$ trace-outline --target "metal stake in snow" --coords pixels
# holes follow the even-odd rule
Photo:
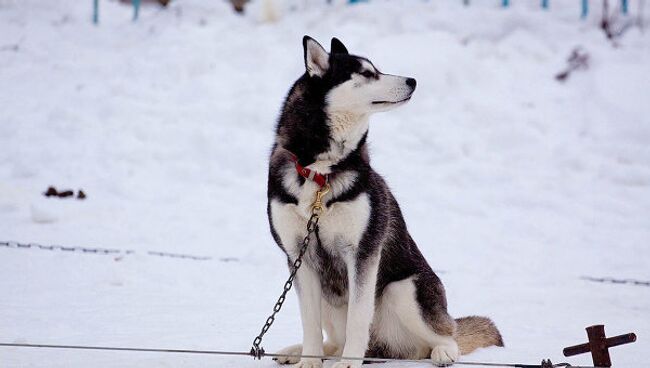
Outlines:
[[[636,341],[636,335],[632,333],[606,338],[604,329],[604,325],[594,325],[586,328],[589,342],[582,344],[568,347],[563,350],[564,356],[567,357],[584,353],[591,352],[594,366],[601,367],[611,367],[612,365],[609,353],[608,348],[620,345],[631,343]]]

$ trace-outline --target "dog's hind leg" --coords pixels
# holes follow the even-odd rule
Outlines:
[[[403,328],[426,345],[419,348],[417,359],[430,357],[434,363],[450,363],[456,361],[459,356],[459,348],[453,336],[456,327],[454,319],[446,313],[446,303],[441,283],[437,279],[429,280],[425,277],[418,280],[417,276],[389,284],[383,292],[387,302],[392,304]]]

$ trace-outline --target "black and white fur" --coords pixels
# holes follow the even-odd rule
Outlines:
[[[371,168],[367,150],[368,118],[372,113],[389,110],[404,104],[411,98],[416,86],[415,79],[381,73],[368,59],[350,54],[337,38],[332,39],[330,54],[312,38],[305,36],[303,41],[306,72],[295,82],[284,103],[270,161],[268,185],[268,213],[272,235],[291,263],[296,258],[318,185],[297,175],[291,155],[296,156],[300,164],[322,174],[329,174],[331,190],[324,198],[325,204],[316,235],[312,240],[296,278],[303,328],[303,343],[281,350],[286,355],[335,355],[347,357],[429,358],[438,363],[455,362],[461,353],[466,353],[480,346],[502,345],[500,334],[488,318],[471,317],[455,320],[448,314],[444,287],[410,237],[398,204],[381,176]],[[323,366],[320,359],[298,359],[288,357],[279,359],[279,363],[297,363],[295,367],[310,368]],[[362,361],[342,361],[335,363],[334,368],[360,367]],[[324,343],[323,329],[328,337]]]

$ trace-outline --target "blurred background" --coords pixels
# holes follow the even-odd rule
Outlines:
[[[341,39],[352,53],[369,57],[382,72],[415,77],[419,85],[409,105],[372,117],[369,138],[373,165],[388,181],[403,210],[411,234],[447,287],[450,314],[458,317],[473,314],[492,316],[504,335],[506,349],[487,348],[462,359],[472,361],[538,363],[543,358],[589,365],[589,355],[564,359],[561,348],[586,341],[585,326],[604,322],[609,336],[636,331],[640,341],[611,351],[615,367],[640,367],[650,359],[650,286],[591,282],[585,277],[650,280],[650,8],[643,0],[439,0],[435,1],[217,0],[125,1],[111,0],[0,0],[0,243],[0,267],[0,341],[247,351],[288,276],[285,259],[270,237],[266,215],[267,164],[278,114],[288,88],[304,72],[301,36],[308,34],[327,46],[332,36]],[[12,349],[0,349],[1,367],[274,367],[276,363],[245,358]],[[297,302],[293,293],[264,344],[269,352],[302,340]]]

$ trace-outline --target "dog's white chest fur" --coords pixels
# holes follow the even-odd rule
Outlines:
[[[323,245],[333,251],[345,253],[349,247],[356,247],[360,241],[367,227],[370,215],[370,201],[366,193],[362,193],[352,201],[338,202],[324,208],[319,218],[319,236]],[[293,167],[288,166],[284,178],[284,187],[298,199],[298,204],[285,204],[273,199],[271,203],[271,213],[273,225],[286,250],[293,258],[297,253],[297,246],[306,234],[306,225],[311,213],[311,207],[313,203],[319,186],[311,181],[306,181],[301,186]],[[330,181],[331,191],[322,198],[324,203],[353,185],[356,175],[349,173],[342,173]]]

